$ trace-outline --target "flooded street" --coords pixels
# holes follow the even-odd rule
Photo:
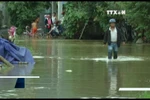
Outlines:
[[[25,79],[25,89],[6,88],[8,84],[7,84],[1,89],[0,94],[0,98],[99,98],[120,97],[134,97],[138,98],[146,91],[119,91],[119,88],[150,88],[150,46],[149,44],[127,44],[123,46],[119,49],[119,57],[117,60],[107,61],[107,46],[103,46],[102,41],[85,40],[81,41],[77,40],[59,40],[33,39],[28,40],[19,40],[15,43],[20,46],[24,46],[28,48],[32,53],[34,57],[36,63],[32,71],[31,76],[40,76],[40,78],[34,79]]]

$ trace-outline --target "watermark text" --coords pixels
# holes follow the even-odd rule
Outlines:
[[[125,15],[126,13],[126,11],[124,10],[107,10],[107,15]]]

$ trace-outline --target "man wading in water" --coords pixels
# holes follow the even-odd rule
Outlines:
[[[111,19],[109,20],[110,26],[106,33],[105,32],[104,40],[104,44],[108,43],[108,59],[112,59],[112,53],[114,53],[114,54],[113,58],[116,59],[117,59],[118,55],[118,48],[119,48],[122,41],[124,42],[122,43],[125,44],[124,40],[123,40],[122,35],[120,31],[116,26],[116,24],[115,26],[116,20],[115,19]]]

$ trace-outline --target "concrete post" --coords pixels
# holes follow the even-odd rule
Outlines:
[[[62,12],[63,7],[62,2],[59,1],[58,4],[58,20],[60,20],[62,16],[61,14]]]
[[[56,2],[54,1],[52,1],[52,13],[55,12],[56,12]]]

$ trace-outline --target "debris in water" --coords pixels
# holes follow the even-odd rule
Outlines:
[[[66,72],[72,72],[72,70],[66,70]]]
[[[79,99],[89,99],[89,97],[82,97]]]

